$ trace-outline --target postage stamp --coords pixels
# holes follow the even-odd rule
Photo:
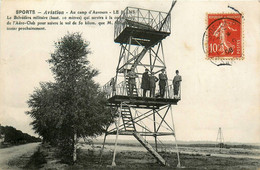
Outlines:
[[[242,28],[243,30],[242,19],[242,15],[237,13],[220,13],[216,14],[207,14],[207,36],[206,47],[207,59],[211,59],[218,60],[218,59],[223,60],[231,59],[232,60],[240,59],[244,59],[243,52],[243,35]]]

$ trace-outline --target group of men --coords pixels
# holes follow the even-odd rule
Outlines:
[[[142,80],[141,87],[143,90],[143,97],[146,97],[146,94],[149,89],[150,91],[150,97],[155,97],[155,93],[156,83],[158,80],[159,82],[160,93],[158,97],[164,97],[166,84],[167,84],[167,79],[168,81],[167,75],[163,72],[165,72],[165,70],[161,70],[163,71],[159,74],[159,80],[154,74],[154,72],[151,72],[151,75],[149,75],[149,70],[147,69],[145,69],[145,71],[142,76]]]
[[[167,85],[167,81],[168,79],[164,69],[162,69],[160,75],[159,73],[159,78],[156,77],[152,71],[150,75],[149,74],[149,69],[146,68],[144,73],[142,74],[142,78],[141,87],[143,90],[143,97],[147,97],[146,96],[147,91],[150,91],[150,97],[159,97],[164,98],[166,85]],[[130,95],[131,97],[133,95],[133,91],[136,84],[135,78],[137,78],[138,77],[132,68],[128,73],[127,75],[129,79],[128,81],[129,85],[129,89]],[[180,77],[179,72],[180,71],[176,70],[176,75],[173,80],[174,92],[174,97],[177,97],[178,95],[180,83],[182,80],[181,75]],[[159,92],[158,96],[155,96],[156,82],[159,81]]]

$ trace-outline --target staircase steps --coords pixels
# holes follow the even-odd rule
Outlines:
[[[136,130],[135,127],[133,119],[130,108],[127,106],[125,107],[123,107],[121,111],[121,114],[125,130],[126,131],[130,131],[132,132]]]
[[[140,134],[136,133],[133,134],[136,139],[152,154],[156,159],[156,160],[162,164],[162,165],[169,166],[169,165],[161,156],[157,151],[156,153],[156,150],[143,138]]]

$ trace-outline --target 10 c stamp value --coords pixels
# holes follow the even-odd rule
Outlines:
[[[220,13],[216,14],[207,14],[207,41],[206,43],[207,59],[218,59],[222,60],[229,59],[243,59],[243,40],[242,27],[243,29],[242,20],[242,15],[237,13],[231,14]]]

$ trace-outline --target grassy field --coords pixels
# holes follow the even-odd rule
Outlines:
[[[177,168],[177,155],[174,148],[168,150],[168,152],[160,152],[160,154],[170,165],[169,167],[158,164],[153,156],[142,147],[139,145],[119,145],[117,149],[116,161],[117,167],[111,167],[114,145],[106,145],[103,154],[102,159],[100,159],[100,155],[101,145],[94,145],[94,147],[87,145],[82,146],[78,154],[78,159],[75,165],[67,165],[62,163],[56,157],[57,150],[54,148],[41,146],[37,153],[32,156],[31,159],[26,162],[20,159],[12,162],[15,167],[15,162],[23,162],[27,164],[23,166],[21,165],[17,167],[28,169],[32,169],[41,167],[43,169],[64,169],[68,170],[75,169],[75,170],[82,169],[96,169],[100,170],[109,169],[139,169],[143,170],[150,169],[199,169],[232,169],[230,170],[260,169],[260,150],[253,148],[232,148],[220,150],[210,147],[198,147],[182,146],[179,148],[180,152],[181,168]],[[43,158],[46,162],[41,161]],[[37,165],[40,161],[41,165]]]
[[[78,160],[76,164],[69,166],[65,166],[57,162],[59,161],[54,161],[55,163],[50,164],[44,167],[52,167],[52,169],[60,169],[62,166],[62,169],[120,169],[176,169],[178,160],[175,148],[169,149],[168,148],[168,152],[160,152],[161,156],[170,164],[170,167],[163,166],[157,163],[154,157],[142,147],[139,145],[132,145],[128,146],[119,144],[117,150],[116,161],[117,167],[111,167],[114,145],[106,145],[103,154],[102,159],[100,159],[100,153],[101,147],[100,145],[96,145],[93,147],[86,145],[81,148],[78,156]],[[233,148],[220,150],[215,148],[209,147],[199,147],[181,146],[179,149],[180,151],[181,169],[232,169],[236,170],[241,169],[241,170],[250,169],[260,169],[260,158],[258,158],[260,150],[254,149]],[[251,157],[257,157],[257,159],[249,158]]]
[[[210,156],[210,154],[192,153],[187,154],[181,152],[180,155],[181,165],[181,169],[235,169],[233,170],[242,169],[256,169],[260,168],[260,159],[242,158],[226,157]],[[170,164],[170,167],[160,166],[156,161],[148,152],[144,151],[137,151],[133,150],[129,151],[119,148],[116,158],[116,162],[117,166],[112,169],[177,169],[177,154],[174,152],[164,152],[160,153],[163,158]],[[111,169],[111,165],[113,154],[112,149],[106,148],[101,160],[99,156],[100,151],[97,147],[96,149],[82,149],[79,158],[78,162],[76,165],[68,167],[68,169]]]

